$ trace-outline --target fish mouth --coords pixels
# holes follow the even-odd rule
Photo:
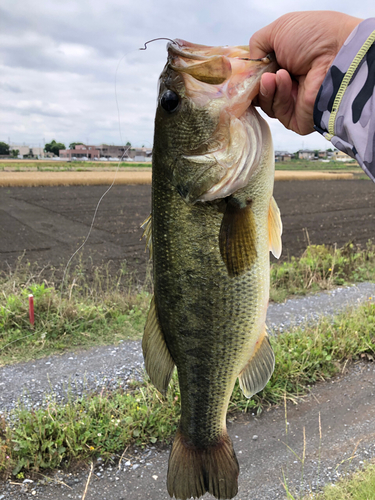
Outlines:
[[[262,148],[262,130],[255,111],[250,108],[253,99],[258,95],[262,73],[277,71],[278,67],[274,53],[260,59],[250,59],[248,46],[233,46],[217,47],[194,44],[180,39],[167,43],[168,57],[166,71],[176,75],[183,81],[183,94],[198,107],[210,110],[218,117],[217,127],[210,141],[206,141],[193,151],[186,152],[183,158],[200,169],[216,165],[217,176],[213,186],[195,198],[194,201],[211,201],[228,196],[246,185],[258,166]],[[199,190],[194,189],[191,195]]]
[[[250,105],[253,98],[258,94],[261,75],[265,72],[275,72],[278,68],[274,54],[270,54],[261,59],[250,59],[249,49],[245,46],[231,46],[219,47],[194,44],[181,39],[177,39],[167,44],[168,56],[167,66],[172,70],[184,76],[184,81],[186,89],[186,95],[194,100],[200,105],[204,105],[207,101],[197,98],[198,89],[202,94],[208,94],[211,100],[215,91],[218,97],[224,95],[232,101],[232,110],[238,117]],[[204,84],[208,84],[211,88],[207,88]],[[239,100],[243,105],[239,106]],[[234,106],[233,100],[237,101]]]

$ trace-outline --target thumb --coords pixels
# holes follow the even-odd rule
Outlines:
[[[274,51],[272,31],[272,24],[261,29],[251,36],[249,44],[250,59],[259,59],[264,57],[268,54]]]

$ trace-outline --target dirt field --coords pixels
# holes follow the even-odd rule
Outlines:
[[[96,204],[108,187],[101,186],[18,187],[0,188],[0,267],[5,270],[9,265],[13,267],[18,257],[25,253],[24,259],[44,265],[49,263],[55,266],[64,265],[86,237],[94,214]],[[342,246],[350,240],[365,245],[369,239],[375,242],[375,185],[368,180],[345,180],[319,181],[311,180],[304,182],[298,181],[276,182],[274,194],[280,208],[284,227],[283,238],[283,258],[300,255],[309,241],[314,244],[325,244]],[[144,251],[144,243],[140,241],[142,232],[139,226],[150,212],[151,185],[118,185],[113,187],[101,203],[91,235],[80,255],[82,261],[97,264],[112,261],[115,268],[119,268],[125,260],[129,269],[137,272],[142,280],[148,257]]]

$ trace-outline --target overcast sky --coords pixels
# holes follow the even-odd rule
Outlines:
[[[247,44],[251,34],[286,12],[298,10],[324,10],[328,3],[321,0],[178,0],[63,0],[2,0],[0,8],[0,141],[37,146],[54,139],[67,145],[72,142],[121,144],[129,141],[134,145],[152,145],[153,121],[155,112],[157,79],[166,61],[166,41],[151,43],[147,51],[138,51],[144,42],[155,37],[181,38],[191,42],[212,45],[238,45]],[[302,148],[325,149],[331,145],[317,133],[302,137],[285,129],[275,120],[269,120],[276,149],[295,151]],[[363,18],[374,16],[374,1],[332,0],[328,8]],[[117,67],[117,94],[119,115],[116,104],[115,81]],[[119,116],[121,125],[121,138],[119,127]]]

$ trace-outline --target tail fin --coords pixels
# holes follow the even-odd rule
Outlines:
[[[196,447],[187,442],[179,429],[173,444],[169,460],[167,483],[168,492],[171,497],[174,496],[178,499],[185,500],[192,498],[190,497],[198,498],[209,492],[218,499],[231,499],[237,494],[238,488],[237,480],[239,473],[239,467],[232,443],[226,431],[219,442],[215,445],[204,448]]]

